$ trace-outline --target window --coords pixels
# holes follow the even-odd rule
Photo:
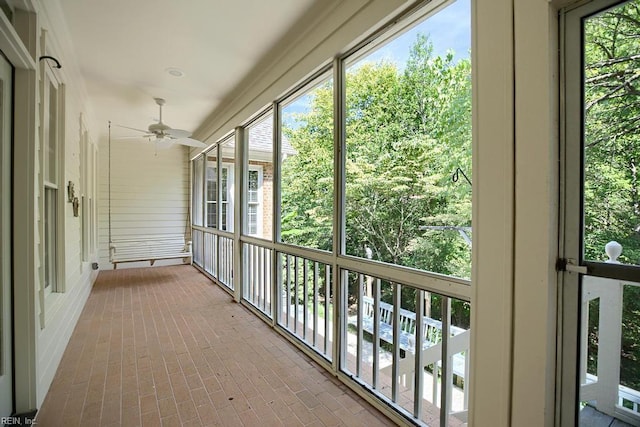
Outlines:
[[[63,210],[65,193],[64,176],[63,116],[64,108],[63,98],[64,86],[58,82],[55,74],[48,64],[42,64],[42,92],[40,113],[41,117],[41,140],[43,208],[42,222],[44,267],[43,276],[44,290],[49,293],[54,292],[60,292],[64,290],[60,278],[64,276],[63,267],[64,241],[59,237],[64,235],[64,219]]]
[[[356,53],[346,59],[346,163],[345,210],[346,254],[468,279],[471,273],[471,115],[470,6],[468,1],[459,1],[451,4],[402,33],[391,34],[392,38],[375,43],[376,49]],[[452,20],[468,24],[456,26],[456,31],[438,32]]]
[[[334,114],[333,91],[333,79],[325,74],[286,100],[281,106],[281,118],[280,157],[282,161],[281,171],[280,202],[280,240],[285,243],[329,251],[333,249],[334,146],[333,141],[333,120]]]
[[[192,190],[193,224],[196,226],[203,226],[203,172],[204,156],[201,156],[193,161],[193,177],[192,181],[193,185]]]
[[[244,178],[247,194],[244,204],[245,208],[245,226],[244,233],[250,235],[266,239],[272,239],[273,205],[273,173],[274,169],[273,160],[273,114],[268,113],[247,126],[248,143],[246,172]]]
[[[79,159],[80,167],[80,188],[75,191],[79,190],[81,221],[81,261],[89,261],[90,243],[90,228],[91,216],[90,202],[92,194],[92,188],[90,187],[92,170],[91,153],[89,150],[89,140],[88,133],[85,129],[84,122],[81,121],[80,155]]]
[[[247,234],[254,235],[258,234],[258,221],[259,217],[258,212],[259,204],[259,198],[260,180],[259,171],[255,169],[250,169],[248,176],[247,215]]]
[[[217,184],[217,168],[215,167],[207,166],[206,173],[206,226],[212,228],[217,228],[217,195],[218,191]],[[209,162],[211,162],[211,158],[209,158]]]
[[[221,172],[221,192],[220,196],[221,204],[221,213],[220,230],[225,231],[232,231],[233,215],[232,203],[233,197],[233,166],[229,165],[223,165]],[[218,228],[217,215],[218,215],[217,208],[218,189],[217,182],[218,176],[217,171],[217,167],[208,165],[207,168],[207,198],[206,203],[207,223],[207,227]]]
[[[44,281],[45,289],[52,290],[57,289],[57,268],[56,270],[57,258],[56,244],[57,238],[56,226],[57,220],[57,190],[50,187],[45,187],[45,199],[44,232],[45,236],[44,245],[45,264]]]

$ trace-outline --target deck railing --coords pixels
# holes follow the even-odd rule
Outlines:
[[[419,271],[409,271],[396,267],[312,249],[298,247],[247,236],[238,237],[219,230],[200,227],[193,229],[194,263],[232,293],[235,297],[265,319],[342,378],[353,382],[354,388],[367,389],[407,418],[418,424],[431,425],[462,425],[466,423],[469,397],[467,384],[470,363],[468,315],[470,294],[468,281]],[[465,311],[463,324],[459,324],[461,311]],[[240,276],[234,273],[234,266],[239,266]]]
[[[580,400],[594,407],[600,412],[634,425],[640,425],[640,391],[622,385],[620,378],[622,351],[622,326],[631,319],[625,319],[623,309],[626,289],[640,286],[640,283],[584,275],[582,285],[582,322],[580,378],[581,382],[580,393]],[[609,258],[607,263],[619,263],[617,259],[623,248],[616,242],[609,242],[605,250]],[[590,322],[589,316],[597,313],[597,326],[593,325],[595,321]],[[595,364],[595,369],[589,366]],[[591,333],[591,347],[589,337]],[[589,360],[593,361],[590,365]]]
[[[280,302],[277,323],[303,342],[328,361],[332,361],[334,290],[331,266],[310,253],[301,254],[299,250],[295,253],[278,251],[278,298]]]
[[[231,291],[234,291],[233,272],[234,248],[234,240],[230,233],[220,231],[212,228],[196,227],[192,228],[192,237],[193,263],[202,269],[212,277],[218,281],[225,287]]]
[[[272,250],[268,248],[251,243],[243,243],[243,264],[244,268],[243,277],[243,299],[249,302],[256,308],[268,317],[272,318]]]
[[[467,421],[469,399],[467,383],[470,363],[470,329],[453,324],[452,302],[457,301],[455,314],[459,315],[464,303],[439,294],[427,292],[404,283],[386,280],[359,272],[350,270],[344,272],[343,283],[349,291],[344,303],[346,344],[343,348],[343,369],[378,395],[400,408],[412,417],[428,424],[445,417],[445,425],[459,425]],[[456,316],[466,323],[468,318]]]

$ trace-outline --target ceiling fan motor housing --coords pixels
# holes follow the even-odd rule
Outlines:
[[[170,127],[161,122],[157,123],[156,123],[149,125],[148,130],[152,133],[157,135],[160,134],[164,134]]]

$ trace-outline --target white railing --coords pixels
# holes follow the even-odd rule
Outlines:
[[[272,250],[252,243],[243,243],[243,264],[244,268],[243,277],[243,299],[249,302],[268,317],[272,317]]]
[[[233,238],[228,236],[230,234],[211,228],[192,228],[192,237],[193,263],[217,280],[225,287],[232,291],[234,290],[233,275],[234,243]]]
[[[640,424],[640,391],[631,389],[620,384],[620,371],[622,347],[623,304],[624,290],[625,286],[640,286],[640,283],[584,275],[582,283],[581,355],[580,376],[580,400],[589,404],[602,413],[632,424]],[[598,302],[598,324],[597,331],[598,337],[597,356],[589,353],[589,313],[590,305]],[[617,259],[622,252],[622,246],[616,242],[609,242],[605,247],[605,251],[608,257],[607,263],[618,263]],[[587,361],[590,356],[596,358],[596,373],[589,373]]]
[[[451,324],[451,305],[453,301],[469,301],[466,297],[461,299],[420,289],[427,276],[412,272],[399,274],[401,280],[392,282],[356,270],[348,258],[336,260],[331,254],[316,250],[263,241],[243,236],[238,243],[227,232],[199,227],[193,230],[195,264],[225,287],[233,290],[234,258],[241,261],[236,282],[238,294],[244,304],[256,313],[270,319],[275,327],[304,345],[304,350],[318,354],[328,366],[335,365],[339,375],[346,375],[398,410],[402,415],[420,424],[430,425],[438,418],[444,418],[446,425],[462,425],[467,421],[469,364],[470,357],[469,342],[470,331]],[[432,297],[441,298],[442,320],[430,315],[427,308],[418,314],[408,309]],[[396,287],[401,299],[391,304],[382,301],[379,290],[384,289],[386,297],[391,287]],[[354,279],[359,282],[359,296],[347,295]],[[468,284],[453,278],[454,285],[466,291]],[[412,296],[405,301],[401,291],[409,289]],[[351,319],[354,309],[359,311],[360,320]],[[377,264],[371,263],[364,266],[383,271]],[[367,341],[362,336],[367,333],[373,338]],[[393,326],[396,321],[400,327],[398,333]],[[368,291],[364,295],[365,282]]]
[[[319,354],[328,360],[332,360],[333,326],[333,286],[330,265],[307,256],[279,252],[278,287],[280,306],[277,322],[281,326],[297,337]]]
[[[423,316],[423,326],[422,330],[423,340],[423,364],[428,365],[440,362],[442,331],[442,321]],[[470,331],[451,325],[450,330],[452,335],[449,341],[449,351],[453,359],[453,373],[463,379],[467,376],[469,365],[463,353],[469,349]],[[415,356],[415,324],[416,316],[415,312],[400,308],[399,348]],[[393,344],[393,305],[379,301],[379,338],[390,344]],[[364,295],[362,302],[363,308],[362,329],[373,335],[374,303],[373,298]],[[349,316],[349,324],[357,325],[357,316]],[[411,367],[410,371],[400,372],[401,376],[414,372]]]
[[[344,309],[346,313],[347,349],[344,369],[367,386],[409,412],[414,417],[424,421],[445,417],[446,425],[459,425],[467,421],[469,397],[466,381],[469,377],[470,361],[470,330],[451,324],[451,299],[434,293],[429,294],[405,284],[383,280],[379,278],[351,271],[346,278],[345,287],[349,287],[349,295]],[[432,297],[438,297],[442,300],[440,306],[447,324],[430,314]],[[423,313],[416,313],[407,307],[423,307]],[[393,298],[393,303],[383,301],[383,293],[386,299]],[[445,305],[449,314],[444,316]],[[448,335],[442,331],[448,329]]]

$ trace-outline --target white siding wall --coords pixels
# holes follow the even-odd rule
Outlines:
[[[62,239],[59,268],[63,271],[60,286],[63,292],[42,293],[43,272],[42,225],[43,214],[41,169],[42,165],[40,157],[41,149],[37,122],[30,124],[36,128],[34,144],[34,163],[35,183],[34,187],[35,215],[32,219],[36,231],[33,242],[36,256],[31,266],[25,259],[25,268],[33,268],[35,274],[33,283],[35,300],[33,306],[35,322],[29,326],[35,328],[35,353],[27,354],[18,353],[15,357],[32,359],[36,376],[35,387],[29,399],[17,396],[17,413],[32,409],[34,398],[36,407],[40,407],[47,393],[67,344],[98,273],[91,269],[91,262],[97,259],[96,249],[89,248],[86,259],[82,258],[82,216],[87,213],[80,211],[78,217],[74,216],[72,204],[67,201],[67,182],[72,181],[75,185],[75,194],[80,200],[83,195],[90,196],[95,192],[96,178],[85,180],[81,179],[81,162],[86,162],[81,156],[81,140],[86,130],[87,149],[95,150],[90,137],[92,130],[86,128],[85,119],[90,113],[79,71],[74,61],[75,56],[69,40],[65,38],[65,34],[56,31],[62,21],[59,10],[49,5],[34,3],[37,25],[29,29],[31,37],[40,37],[41,30],[46,30],[46,53],[41,45],[36,57],[46,54],[53,55],[63,64],[63,68],[55,71],[64,88],[64,136],[61,144],[64,173],[60,180],[58,190],[64,197],[65,202],[58,205],[58,213],[64,220],[64,233],[57,238]],[[35,93],[34,105],[38,111],[41,95]],[[91,171],[91,165],[84,165],[83,170]],[[40,114],[36,113],[37,121]]]
[[[178,145],[172,146],[167,149],[156,149],[154,144],[147,141],[116,140],[111,142],[111,239],[116,242],[120,239],[129,239],[141,236],[184,235],[187,223],[189,196],[189,165],[186,147]],[[113,268],[109,258],[109,194],[108,141],[101,141],[100,152],[99,183],[99,263],[101,269]],[[148,267],[150,262],[132,263],[120,263],[117,268]],[[164,265],[182,263],[182,259],[175,260],[159,260],[153,265]]]

